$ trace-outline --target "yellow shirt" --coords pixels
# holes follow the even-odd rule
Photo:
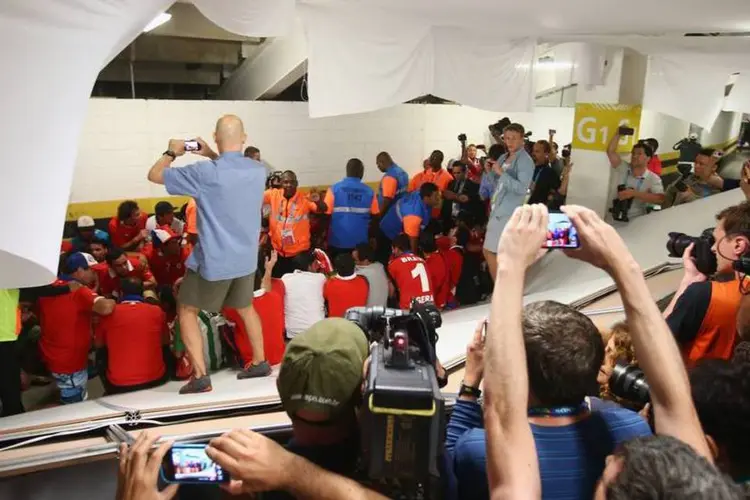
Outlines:
[[[19,319],[19,311],[18,307],[19,295],[18,289],[0,289],[0,342],[15,341],[18,333],[20,324]]]

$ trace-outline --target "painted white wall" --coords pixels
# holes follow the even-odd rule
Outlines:
[[[643,139],[653,137],[658,139],[660,145],[657,154],[671,153],[673,145],[682,139],[688,136],[690,127],[689,123],[661,113],[643,109],[641,117],[641,123],[639,137]]]
[[[738,137],[742,121],[742,113],[722,111],[719,115],[714,123],[713,127],[709,130],[703,130],[699,140],[703,145],[711,145],[723,143],[732,138]]]

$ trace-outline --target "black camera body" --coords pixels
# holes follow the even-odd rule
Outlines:
[[[670,257],[681,259],[686,249],[691,243],[694,244],[692,255],[698,271],[707,276],[713,275],[717,269],[717,261],[716,256],[711,249],[715,242],[713,235],[713,228],[706,228],[699,237],[690,236],[684,233],[672,232],[668,234],[667,248]]]
[[[376,345],[371,352],[371,361],[367,375],[361,416],[363,461],[370,479],[388,483],[394,482],[408,487],[435,483],[440,478],[439,465],[443,450],[446,421],[445,406],[435,369],[437,335],[436,330],[441,324],[440,314],[433,304],[416,304],[408,311],[378,307],[349,309],[344,316],[359,325]]]
[[[508,117],[504,117],[497,122],[489,125],[488,127],[490,131],[493,135],[497,135],[502,134],[505,128],[511,124],[511,121]]]
[[[612,207],[610,211],[612,215],[614,220],[622,222],[629,222],[628,213],[632,205],[633,199],[621,200],[619,198],[615,198],[612,203]],[[626,185],[621,184],[617,186],[617,191],[620,192],[628,189]]]
[[[467,141],[467,135],[464,133],[460,133],[457,138],[459,142],[463,143]]]
[[[643,372],[638,366],[630,365],[619,359],[614,367],[608,383],[609,387],[611,393],[620,398],[638,405],[642,407],[650,401],[650,388]]]

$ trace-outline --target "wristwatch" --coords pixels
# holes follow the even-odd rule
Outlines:
[[[482,391],[475,387],[470,386],[462,382],[458,393],[458,397],[466,395],[479,399],[481,397]]]
[[[162,156],[166,156],[164,155],[171,157],[173,160],[176,159],[176,155],[177,156],[174,152],[170,150],[166,150],[162,155]]]

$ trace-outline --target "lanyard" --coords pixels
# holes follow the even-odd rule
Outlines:
[[[633,176],[633,178],[637,180],[635,191],[640,191],[644,182],[645,174],[644,172],[644,176],[638,177]],[[632,174],[631,170],[628,170],[625,177],[623,185],[624,184],[627,188],[627,182],[629,178]]]
[[[542,172],[543,168],[546,168],[543,166],[539,166],[541,167],[536,168],[536,172],[534,174],[532,181],[534,183],[536,183],[538,179]]]
[[[528,409],[528,416],[533,417],[541,416],[546,417],[576,416],[590,411],[588,405],[584,402],[577,406],[542,407],[533,407]]]

